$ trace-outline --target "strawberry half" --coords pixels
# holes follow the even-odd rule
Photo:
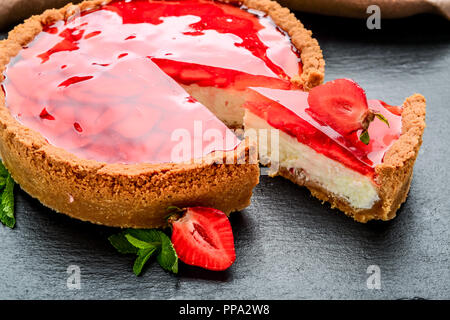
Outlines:
[[[218,271],[226,269],[232,265],[236,258],[233,235],[230,223],[227,216],[221,211],[212,208],[198,207],[186,208],[185,214],[180,218],[172,222],[172,234],[171,241],[180,260],[187,264],[201,267],[210,270]]]
[[[366,96],[364,90],[354,81],[347,79],[337,79],[316,87],[311,90],[308,97],[309,110],[314,118],[328,125],[341,134],[346,135],[360,129],[366,130],[374,117],[373,113],[369,110]]]

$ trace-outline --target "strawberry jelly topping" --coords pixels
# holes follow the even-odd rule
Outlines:
[[[6,80],[2,86],[6,94],[6,103],[13,116],[25,125],[42,133],[49,142],[72,152],[80,157],[113,163],[164,162],[176,161],[173,153],[178,154],[180,161],[203,155],[215,150],[231,150],[238,144],[237,138],[203,106],[190,97],[174,80],[184,84],[196,83],[204,86],[243,89],[251,85],[290,89],[289,78],[302,71],[298,54],[293,48],[288,37],[277,29],[271,19],[253,10],[245,10],[231,5],[204,0],[162,1],[135,0],[131,1],[115,1],[97,9],[83,12],[78,16],[47,26],[10,64],[5,74]],[[213,142],[203,137],[222,137]],[[207,145],[199,151],[195,146]],[[220,131],[215,133],[206,131],[210,129]],[[192,151],[180,155],[180,151]]]
[[[382,115],[389,121],[389,127],[383,122],[377,118],[371,123],[368,130],[371,142],[367,145],[358,140],[362,130],[354,131],[348,135],[343,136],[324,123],[320,123],[308,114],[308,93],[298,90],[284,90],[268,88],[251,88],[259,94],[252,101],[247,103],[245,107],[253,113],[268,122],[271,126],[284,132],[295,138],[301,143],[307,145],[316,151],[327,156],[364,175],[374,178],[374,167],[382,162],[384,155],[394,141],[399,138],[401,131],[401,108],[390,106],[379,100],[368,100],[369,108]]]

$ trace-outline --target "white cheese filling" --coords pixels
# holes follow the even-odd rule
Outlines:
[[[195,84],[181,86],[193,97],[205,106],[227,125],[233,127],[242,127],[243,123],[244,111],[242,107],[246,100],[245,96],[246,92],[244,90],[240,91],[230,89],[226,90],[214,87],[202,87]]]
[[[271,169],[275,166],[291,169],[301,169],[304,171],[305,179],[312,181],[338,197],[346,200],[354,209],[370,209],[379,199],[376,187],[370,178],[346,167],[342,164],[317,152],[308,146],[298,142],[297,139],[279,130],[273,128],[264,120],[246,110],[244,119],[245,135],[258,142],[258,148],[262,164],[269,162],[273,163]],[[275,167],[275,174],[277,167]]]

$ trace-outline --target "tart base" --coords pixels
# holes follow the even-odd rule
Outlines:
[[[363,223],[373,220],[381,220],[385,221],[393,219],[396,215],[396,211],[400,208],[401,204],[405,202],[408,194],[412,178],[412,174],[401,187],[397,197],[394,200],[391,206],[386,210],[381,201],[376,202],[371,209],[357,209],[353,207],[344,199],[339,197],[332,193],[331,193],[324,188],[310,180],[306,179],[300,175],[293,174],[286,168],[280,168],[278,175],[283,177],[298,185],[307,187],[313,196],[322,201],[322,203],[328,202],[332,208],[338,209],[356,221]]]

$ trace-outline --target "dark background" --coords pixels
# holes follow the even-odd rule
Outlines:
[[[423,15],[401,20],[382,21],[380,30],[367,30],[365,20],[334,18],[298,13],[297,17],[312,31],[322,47],[326,63],[326,80],[345,77],[352,78],[365,88],[369,98],[379,98],[391,104],[400,105],[406,97],[416,92],[422,93],[427,99],[427,127],[422,148],[416,164],[409,198],[393,221],[360,224],[313,198],[307,190],[280,178],[261,177],[261,182],[254,191],[252,205],[242,212],[232,214],[231,220],[235,236],[237,262],[226,272],[211,272],[181,264],[178,276],[167,273],[155,263],[148,264],[142,276],[136,277],[132,271],[133,257],[118,254],[109,244],[107,237],[118,230],[77,221],[47,209],[16,186],[16,209],[17,225],[14,231],[0,225],[0,298],[7,299],[231,299],[395,299],[409,298],[450,299],[450,201],[449,197],[450,81],[450,23],[439,16]],[[81,268],[81,290],[67,290],[67,267],[73,263]],[[381,270],[381,290],[369,290],[366,285],[368,265],[378,265]],[[2,31],[0,38],[6,37],[8,29]]]

